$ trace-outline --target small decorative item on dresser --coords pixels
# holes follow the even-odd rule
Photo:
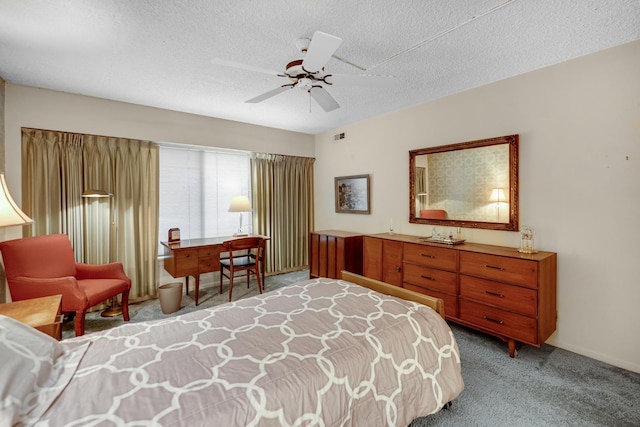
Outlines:
[[[534,236],[533,235],[533,230],[527,227],[522,227],[520,231],[521,235],[520,248],[517,250],[522,253],[539,253],[535,248]]]
[[[178,228],[170,228],[168,231],[168,243],[180,241],[180,229]]]

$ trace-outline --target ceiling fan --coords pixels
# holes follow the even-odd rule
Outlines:
[[[311,39],[299,39],[297,44],[302,52],[306,52],[303,59],[296,59],[288,63],[285,67],[285,71],[281,72],[255,67],[218,58],[214,58],[213,62],[219,65],[232,67],[274,75],[289,79],[287,83],[267,92],[245,101],[247,103],[259,103],[290,89],[297,88],[306,91],[327,113],[341,107],[330,93],[326,90],[325,86],[348,84],[354,85],[387,86],[395,83],[396,79],[392,76],[355,74],[339,74],[327,73],[324,68],[327,63],[342,42],[341,38],[320,31],[316,31]]]

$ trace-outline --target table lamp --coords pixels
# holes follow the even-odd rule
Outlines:
[[[247,236],[248,234],[242,232],[242,212],[251,212],[252,210],[251,204],[247,196],[233,196],[228,212],[236,212],[240,213],[239,227],[237,232],[233,235],[237,237],[243,236]]]
[[[21,211],[11,196],[7,187],[4,174],[0,174],[0,227],[6,227],[18,225],[25,225],[33,223],[33,220]]]

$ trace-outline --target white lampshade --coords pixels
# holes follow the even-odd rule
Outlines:
[[[505,202],[507,201],[504,190],[503,188],[494,188],[491,193],[490,200],[492,202]]]
[[[248,212],[252,211],[251,204],[247,196],[233,196],[228,212]]]
[[[1,187],[0,192],[0,227],[5,227],[17,225],[24,225],[32,223],[34,221],[24,213],[17,205],[12,198],[8,190],[5,179],[4,174],[0,174],[0,183]]]

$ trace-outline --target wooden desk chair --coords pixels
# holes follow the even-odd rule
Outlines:
[[[243,238],[238,238],[226,241],[222,245],[222,250],[229,253],[229,257],[220,260],[220,293],[222,293],[223,283],[223,277],[229,278],[229,301],[232,301],[232,293],[234,277],[237,272],[244,272],[243,276],[247,276],[247,287],[249,287],[251,274],[255,274],[259,290],[262,294],[262,283],[261,264],[263,264],[265,248],[265,239],[261,237],[247,237]]]

